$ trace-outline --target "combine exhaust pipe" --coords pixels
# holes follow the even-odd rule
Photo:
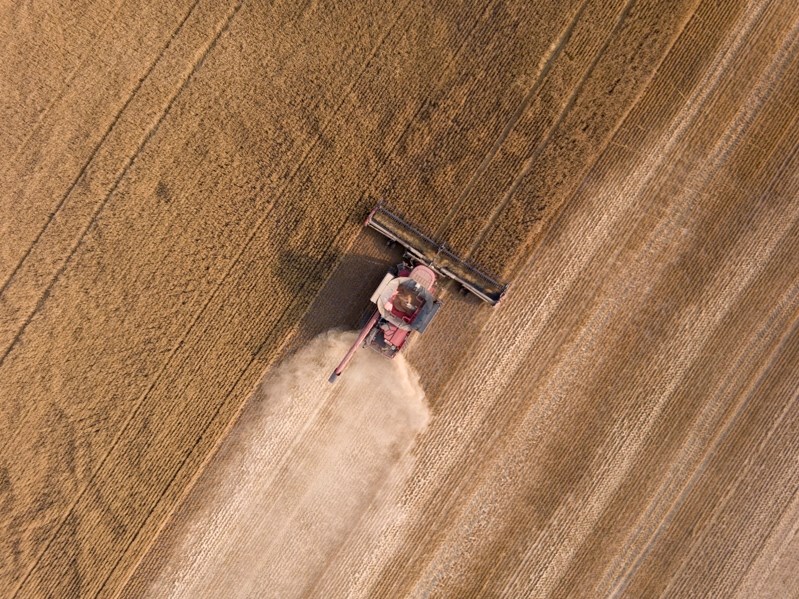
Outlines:
[[[456,281],[464,288],[491,305],[496,305],[507,290],[507,286],[500,283],[493,278],[462,260],[447,249],[444,244],[439,244],[387,209],[379,202],[367,218],[365,224],[395,242],[403,246],[414,259],[432,269],[439,274]]]

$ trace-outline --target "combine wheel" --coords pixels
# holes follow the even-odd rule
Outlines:
[[[376,309],[373,304],[371,304],[365,308],[360,317],[358,324],[358,329],[362,329],[373,315]]]

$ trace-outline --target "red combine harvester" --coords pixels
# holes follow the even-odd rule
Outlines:
[[[464,292],[469,292],[494,306],[505,293],[507,287],[458,258],[443,245],[435,242],[385,208],[380,202],[367,217],[365,225],[378,231],[392,242],[402,245],[405,249],[402,262],[388,272],[372,295],[370,300],[376,307],[354,343],[330,377],[330,383],[335,382],[360,346],[368,346],[391,359],[402,349],[412,331],[424,332],[442,305],[437,298],[436,284],[438,275],[457,281]]]

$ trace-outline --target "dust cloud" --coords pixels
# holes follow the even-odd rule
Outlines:
[[[370,545],[386,543],[403,515],[394,490],[407,477],[412,460],[410,450],[417,435],[426,427],[429,414],[418,378],[401,356],[391,361],[371,351],[360,351],[334,386],[326,378],[355,338],[354,333],[333,331],[317,337],[267,376],[176,519],[180,524],[171,554],[162,563],[148,594],[153,597],[303,597],[338,583],[354,591],[361,566],[344,557],[355,549],[360,555],[370,555]]]

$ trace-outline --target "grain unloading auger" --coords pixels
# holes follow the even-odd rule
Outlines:
[[[436,279],[441,276],[454,280],[465,290],[493,305],[499,302],[507,287],[457,257],[442,244],[437,243],[379,203],[367,217],[365,225],[377,230],[391,241],[402,245],[405,249],[402,263],[391,269],[384,277],[370,299],[376,307],[354,343],[330,377],[330,383],[335,382],[360,346],[367,346],[392,359],[405,344],[410,333],[414,331],[424,332],[441,306],[441,302],[437,298]]]

